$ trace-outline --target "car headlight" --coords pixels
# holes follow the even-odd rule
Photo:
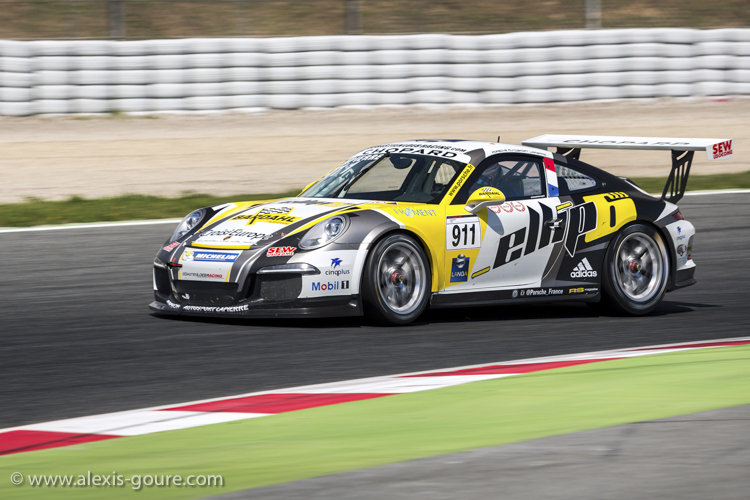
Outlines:
[[[317,224],[309,230],[299,243],[299,249],[309,250],[321,247],[334,241],[344,233],[348,227],[350,220],[346,215],[336,215]]]
[[[170,239],[170,243],[175,241],[181,238],[186,234],[196,227],[196,226],[202,219],[205,213],[205,209],[200,209],[194,211],[185,217],[180,223]]]

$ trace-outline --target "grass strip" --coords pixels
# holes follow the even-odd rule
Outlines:
[[[707,175],[694,175],[689,177],[687,191],[697,191],[723,189],[746,189],[750,188],[750,171],[745,172]],[[649,193],[662,193],[668,177],[646,177],[644,178],[631,178],[637,185]]]
[[[75,196],[63,201],[48,201],[32,198],[22,203],[0,204],[0,227],[24,227],[73,223],[156,219],[163,218],[179,218],[198,208],[229,202],[275,199],[297,195],[302,190],[297,189],[281,193],[237,195],[223,197],[200,194],[190,194],[177,198],[168,198],[140,195],[125,195],[111,198],[87,199]],[[750,171],[740,173],[690,177],[688,191],[719,189],[735,189],[750,188]],[[652,193],[661,193],[667,178],[633,178],[642,189]]]
[[[86,199],[76,196],[63,201],[46,201],[32,198],[25,202],[0,205],[0,227],[23,227],[72,223],[115,221],[168,218],[181,218],[196,209],[231,202],[275,199],[297,195],[302,190],[296,189],[287,192],[267,194],[251,194],[227,196],[214,196],[202,194],[190,194],[177,198],[169,198],[141,195],[126,195],[108,198],[94,199]]]
[[[13,471],[28,474],[110,474],[114,471],[127,477],[136,474],[222,474],[225,488],[143,487],[139,498],[195,498],[391,463],[579,431],[750,403],[750,345],[680,352],[596,363],[440,389],[299,411],[243,421],[0,457],[0,466],[7,477],[0,482],[0,498],[50,498],[51,490],[43,487],[12,486],[7,478]],[[133,498],[131,485],[115,488],[54,488],[54,498]]]

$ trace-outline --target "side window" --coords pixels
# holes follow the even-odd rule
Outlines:
[[[475,172],[471,183],[464,187],[454,201],[453,204],[465,203],[471,193],[480,188],[489,186],[500,190],[509,201],[539,197],[543,197],[546,189],[546,184],[542,176],[544,171],[540,160],[529,158],[502,158],[497,161],[490,161],[478,169],[478,174]]]
[[[598,183],[595,179],[571,167],[556,164],[556,169],[558,181],[559,195],[562,196],[587,191],[597,187]]]

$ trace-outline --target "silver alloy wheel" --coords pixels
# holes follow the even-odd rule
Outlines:
[[[620,242],[615,259],[616,285],[630,300],[640,303],[646,302],[653,298],[661,290],[664,279],[666,257],[666,253],[662,246],[647,234],[640,232],[636,232],[628,235]]]
[[[397,242],[387,247],[380,257],[376,269],[377,290],[384,304],[395,313],[402,314],[409,314],[418,308],[425,293],[424,286],[426,271],[423,261],[414,247],[402,242]]]

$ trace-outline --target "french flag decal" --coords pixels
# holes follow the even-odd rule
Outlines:
[[[555,165],[553,160],[549,158],[544,158],[544,162],[547,181],[548,187],[548,196],[553,197],[559,196],[559,192],[556,172]]]

